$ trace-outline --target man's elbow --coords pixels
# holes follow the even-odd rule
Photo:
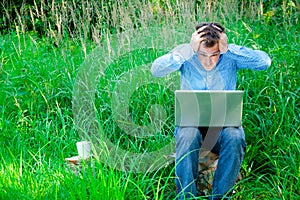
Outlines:
[[[152,65],[151,70],[152,75],[156,77],[161,77],[161,74],[160,74],[158,69],[160,68],[158,64],[154,62]]]
[[[264,58],[263,65],[264,67],[262,68],[266,69],[270,67],[272,62],[270,57],[268,55],[265,60]]]
[[[263,52],[261,55],[260,59],[259,60],[259,64],[256,69],[259,70],[265,70],[269,68],[271,64],[271,62],[272,62],[270,57],[269,57],[267,53]]]

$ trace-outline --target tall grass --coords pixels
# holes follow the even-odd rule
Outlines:
[[[79,175],[75,176],[65,163],[64,158],[77,155],[75,143],[81,139],[75,124],[72,109],[72,96],[77,74],[82,63],[95,47],[107,42],[110,35],[117,34],[130,30],[142,31],[157,27],[183,32],[189,38],[197,21],[219,21],[225,25],[230,42],[266,51],[272,57],[272,66],[265,72],[239,71],[238,88],[245,90],[245,98],[243,122],[248,144],[246,156],[242,168],[243,180],[238,183],[235,189],[234,199],[299,199],[300,158],[299,151],[299,94],[298,61],[299,55],[299,10],[290,2],[283,1],[279,11],[264,12],[264,1],[255,2],[215,1],[192,2],[184,1],[116,1],[108,3],[97,1],[41,1],[32,7],[24,5],[17,11],[17,19],[6,23],[11,23],[11,32],[0,36],[0,98],[0,141],[1,145],[0,184],[0,199],[155,199],[174,199],[176,195],[174,181],[174,163],[159,170],[145,173],[115,170],[100,162],[86,163]],[[154,59],[172,49],[172,44],[168,44],[165,49],[159,49],[154,37],[163,38],[163,33],[152,32],[149,44],[140,44],[135,51],[116,52],[115,58],[106,69],[98,80],[95,103],[104,132],[111,141],[123,149],[135,152],[154,151],[169,143],[173,137],[173,102],[172,90],[157,84],[148,84],[138,88],[131,97],[129,108],[134,123],[141,125],[150,124],[149,109],[153,104],[160,104],[166,111],[168,118],[161,133],[149,138],[138,138],[128,135],[118,127],[112,114],[110,96],[127,72],[141,66],[149,66]],[[117,42],[121,49],[127,49],[123,39]],[[173,38],[174,44],[189,39],[182,38]],[[280,16],[284,23],[276,21]],[[8,8],[5,15],[11,15]]]

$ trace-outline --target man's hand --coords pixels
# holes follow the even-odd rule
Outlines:
[[[206,26],[204,26],[202,27],[193,33],[190,42],[190,44],[194,52],[197,52],[202,41],[207,40],[203,36],[208,33],[207,32],[205,29],[208,27]],[[215,25],[212,25],[216,32],[218,33],[219,37],[219,42],[218,40],[219,45],[219,49],[221,53],[226,53],[228,49],[228,39],[226,34],[222,29]]]
[[[194,52],[197,52],[199,49],[200,43],[206,39],[202,37],[202,36],[207,33],[202,31],[208,26],[204,26],[202,27],[193,33],[190,41],[190,44]]]
[[[221,33],[219,33],[219,38],[220,36],[219,43],[219,49],[221,53],[226,53],[228,49],[228,40],[227,35],[223,32]]]
[[[226,53],[228,49],[228,39],[226,33],[225,35],[225,31],[224,33],[221,28],[215,25],[211,25],[217,30],[218,30],[218,34],[220,39],[219,40],[219,49],[221,53]]]

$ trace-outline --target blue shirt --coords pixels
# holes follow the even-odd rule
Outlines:
[[[172,51],[169,53],[158,58],[153,62],[151,71],[154,76],[159,77],[165,76],[174,71],[180,71],[180,84],[182,90],[236,90],[237,70],[245,68],[255,70],[265,70],[270,66],[271,60],[265,52],[259,50],[255,50],[245,47],[232,44],[228,44],[228,49],[226,53],[220,55],[219,59],[213,69],[208,71],[201,64],[196,53],[190,53],[190,56],[184,55],[186,51],[191,51],[191,48],[189,44],[184,44],[185,51]]]

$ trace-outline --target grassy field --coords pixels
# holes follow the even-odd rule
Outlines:
[[[152,1],[143,5],[137,1],[133,3],[118,2],[112,9],[112,13],[117,13],[110,19],[115,26],[101,32],[104,22],[93,24],[97,31],[89,39],[85,26],[92,25],[78,19],[74,37],[45,27],[45,35],[41,36],[34,31],[26,32],[26,22],[20,18],[12,32],[0,35],[0,194],[0,199],[171,199],[176,198],[174,175],[174,163],[154,170],[147,170],[145,164],[140,171],[132,170],[137,166],[130,166],[124,170],[113,167],[116,158],[121,160],[124,155],[142,155],[146,152],[156,152],[173,142],[174,119],[173,92],[178,86],[178,75],[171,76],[159,81],[152,77],[149,70],[152,62],[155,58],[171,50],[174,45],[189,41],[194,25],[201,21],[219,21],[226,27],[229,42],[267,51],[272,60],[272,66],[267,70],[262,72],[245,70],[239,72],[238,89],[245,90],[243,125],[246,133],[247,151],[241,171],[243,178],[236,186],[233,199],[300,199],[300,158],[299,97],[299,11],[294,3],[282,4],[282,11],[262,12],[258,4],[251,4],[242,8],[232,1],[222,1],[218,4],[210,1],[198,5],[171,1]],[[112,159],[109,153],[101,158],[83,164],[81,172],[75,176],[63,159],[77,155],[76,142],[82,140],[82,133],[86,133],[91,121],[85,122],[84,107],[76,107],[76,97],[84,96],[84,90],[75,91],[81,86],[79,80],[85,80],[93,94],[88,103],[94,108],[91,120],[96,119],[102,134],[107,140],[106,144],[115,147]],[[161,116],[165,121],[156,128],[154,119]],[[64,21],[56,21],[63,31]],[[124,101],[114,101],[123,93]],[[84,131],[78,127],[78,120],[84,125]],[[130,120],[122,118],[128,110]],[[62,12],[62,17],[68,17],[68,12]],[[147,161],[155,161],[151,154]],[[117,155],[116,151],[120,149],[124,152]],[[148,158],[136,156],[135,160],[142,159]],[[159,116],[152,115],[160,109]],[[135,135],[137,130],[145,135]],[[71,11],[76,14],[74,7],[70,6]],[[86,80],[83,75],[89,75]],[[136,16],[136,9],[140,10]]]

